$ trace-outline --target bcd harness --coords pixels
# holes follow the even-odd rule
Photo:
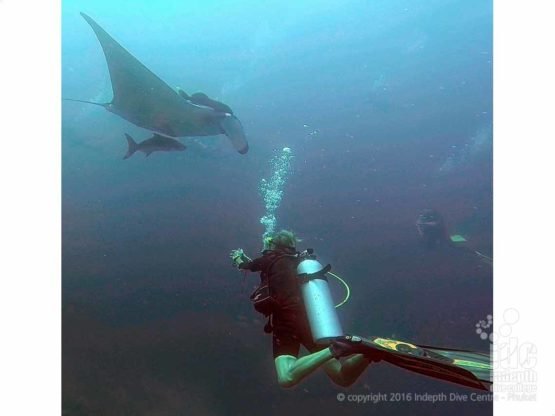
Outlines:
[[[266,316],[271,315],[280,304],[272,295],[270,288],[270,271],[277,261],[287,257],[294,259],[299,263],[304,259],[309,258],[313,258],[313,249],[310,248],[300,253],[290,254],[276,254],[275,257],[261,273],[261,283],[253,292],[250,296],[250,298],[256,311]],[[315,276],[310,278],[324,278],[325,273],[329,271],[331,267],[329,265],[324,268],[323,273],[319,276]],[[298,280],[298,282],[303,282],[309,278],[303,277]]]
[[[253,292],[250,296],[250,298],[256,311],[263,314],[265,316],[270,316],[280,305],[278,301],[273,297],[270,288],[270,278],[269,278],[271,269],[278,260],[288,257],[298,259],[300,254],[280,254],[275,256],[261,274],[261,283]]]

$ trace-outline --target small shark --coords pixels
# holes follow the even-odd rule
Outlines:
[[[128,144],[128,150],[123,159],[127,159],[133,155],[136,151],[142,151],[147,158],[152,153],[158,151],[164,151],[168,152],[175,151],[182,151],[186,149],[186,146],[174,139],[156,134],[155,134],[150,138],[138,143],[129,135],[125,134]]]

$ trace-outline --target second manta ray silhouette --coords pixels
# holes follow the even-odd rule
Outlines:
[[[205,100],[195,100],[197,93],[190,97],[183,93],[178,93],[147,68],[116,41],[90,17],[81,12],[84,19],[89,23],[96,35],[105,54],[113,89],[113,100],[108,103],[98,103],[81,100],[69,100],[99,105],[140,127],[147,129],[160,135],[170,137],[205,136],[224,134],[229,138],[234,148],[241,154],[248,153],[248,143],[241,123],[228,106],[211,99],[204,95]]]

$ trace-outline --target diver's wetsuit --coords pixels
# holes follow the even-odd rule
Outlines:
[[[261,272],[261,283],[269,282],[270,293],[276,301],[277,305],[270,317],[271,328],[273,333],[273,352],[274,358],[283,355],[299,356],[299,351],[301,343],[311,353],[327,348],[324,346],[320,346],[314,343],[310,329],[298,283],[298,279],[296,270],[299,260],[294,249],[280,249],[278,250],[265,250],[262,256],[240,266],[241,269],[249,270],[255,272]]]

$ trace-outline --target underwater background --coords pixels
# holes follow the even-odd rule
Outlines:
[[[261,250],[262,217],[267,214],[260,183],[276,172],[275,159],[288,146],[293,156],[282,183],[283,198],[276,212],[278,228],[292,229],[302,239],[299,248],[310,247],[351,285],[351,299],[339,311],[345,331],[362,335],[381,335],[423,344],[488,351],[490,342],[477,336],[475,324],[492,312],[492,268],[470,253],[459,250],[430,250],[420,244],[414,221],[423,208],[435,208],[443,214],[450,232],[463,235],[476,250],[492,256],[492,2],[475,0],[285,1],[64,1],[62,13],[62,97],[107,102],[112,98],[110,79],[100,43],[78,12],[87,13],[139,60],[170,85],[191,93],[201,91],[231,106],[245,128],[251,151],[239,156],[225,136],[180,139],[188,147],[184,152],[139,154],[123,161],[127,148],[125,132],[141,141],[151,134],[97,106],[64,101],[62,127],[63,415],[223,415],[342,414],[492,415],[492,402],[385,402],[361,404],[337,401],[337,394],[474,392],[381,363],[373,364],[349,390],[336,387],[320,369],[294,389],[283,390],[277,384],[271,351],[271,337],[263,333],[264,319],[252,307],[247,297],[259,280],[256,274],[245,276],[230,266],[229,251],[240,246],[253,257]],[[342,288],[332,282],[335,299],[342,299]]]

